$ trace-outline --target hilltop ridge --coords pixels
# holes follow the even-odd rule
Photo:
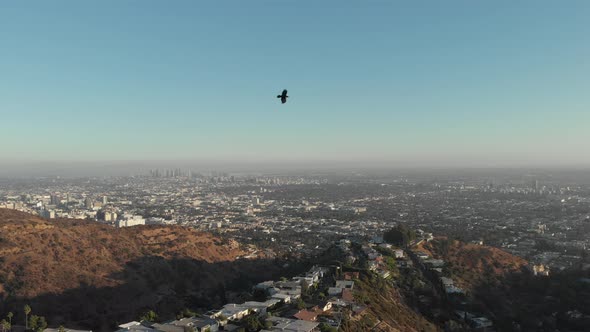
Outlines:
[[[48,220],[29,214],[12,210],[0,209],[0,312],[14,311],[18,320],[23,303],[30,303],[35,313],[46,316],[49,322],[55,324],[66,323],[73,327],[105,329],[104,325],[136,319],[139,313],[148,308],[157,309],[161,315],[173,317],[175,313],[187,307],[196,308],[222,304],[232,293],[264,279],[279,276],[281,265],[262,257],[255,259],[236,259],[247,254],[237,242],[181,226],[164,226],[154,225],[117,228],[94,222],[63,219]],[[93,303],[88,303],[87,298],[93,298]]]
[[[524,267],[528,266],[528,262],[524,259],[497,248],[489,246],[463,242],[442,237],[438,237],[431,242],[421,243],[415,250],[424,252],[436,259],[443,259],[448,265],[445,269],[459,287],[467,290],[471,290],[487,278],[493,278],[498,279],[512,272],[518,272]]]

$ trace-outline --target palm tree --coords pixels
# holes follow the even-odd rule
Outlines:
[[[5,331],[10,331],[11,329],[11,325],[8,321],[4,320],[3,319],[0,323],[1,327],[2,325],[2,330]]]
[[[8,320],[9,318],[9,322],[11,325],[11,320],[13,316],[13,313],[11,312],[10,311],[7,315]]]
[[[28,329],[28,315],[29,315],[31,311],[31,307],[29,305],[25,305],[24,307],[25,319],[25,329]]]

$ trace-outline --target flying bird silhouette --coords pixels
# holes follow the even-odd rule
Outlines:
[[[288,97],[287,95],[287,91],[285,88],[282,92],[282,94],[277,96],[277,98],[280,98],[282,103],[282,104],[286,103]]]

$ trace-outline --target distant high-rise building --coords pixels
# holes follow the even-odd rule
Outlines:
[[[107,196],[103,196],[102,202],[103,204],[103,206],[107,204],[108,204],[108,198]]]
[[[117,220],[117,213],[113,212],[105,212],[104,220],[108,222],[113,222]]]
[[[261,198],[258,196],[253,196],[252,199],[252,205],[260,205],[261,203]]]
[[[85,200],[85,207],[88,209],[92,209],[94,204],[93,203],[92,199],[89,197],[88,196]]]
[[[129,227],[137,225],[145,225],[145,219],[142,217],[138,215],[128,216],[130,215],[125,215],[122,219],[117,221],[116,224],[117,227]]]
[[[53,219],[57,216],[56,215],[54,210],[42,210],[41,212],[41,216],[47,219]]]
[[[59,196],[55,194],[51,194],[50,197],[50,204],[53,205],[59,205],[60,203],[60,198]]]

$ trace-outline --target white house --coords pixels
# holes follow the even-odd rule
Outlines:
[[[135,332],[158,332],[157,330],[153,328],[147,327],[136,321],[133,321],[128,323],[122,324],[117,327],[121,328],[115,332],[119,332],[132,331]]]
[[[352,280],[337,280],[336,283],[335,287],[340,288],[347,288],[352,290],[354,286],[354,281]]]
[[[342,288],[338,287],[329,287],[328,290],[328,295],[333,296],[339,296],[342,292]]]
[[[249,314],[250,310],[250,309],[241,305],[237,304],[226,304],[221,311],[221,315],[225,316],[228,320],[237,320],[241,319]]]
[[[291,296],[288,294],[276,293],[278,294],[273,294],[271,297],[271,299],[276,299],[283,302],[287,304],[291,302]]]

